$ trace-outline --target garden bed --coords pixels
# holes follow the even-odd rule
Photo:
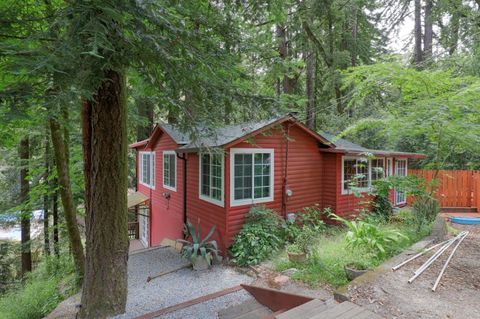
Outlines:
[[[272,258],[272,262],[273,266],[276,271],[283,271],[290,268],[298,269],[298,271],[292,275],[292,278],[306,283],[313,287],[328,285],[334,288],[345,285],[349,282],[344,268],[350,264],[361,265],[365,268],[373,269],[391,257],[401,252],[426,236],[430,233],[431,227],[427,224],[418,231],[411,222],[408,217],[409,211],[404,211],[402,218],[392,218],[390,222],[384,222],[377,220],[367,219],[368,223],[373,224],[382,232],[387,232],[391,231],[398,232],[404,235],[398,242],[390,242],[385,248],[385,254],[377,254],[370,249],[359,247],[350,247],[347,238],[348,228],[344,227],[329,227],[323,232],[311,239],[312,245],[307,260],[302,263],[293,262],[288,259],[285,250],[281,250],[277,255]]]

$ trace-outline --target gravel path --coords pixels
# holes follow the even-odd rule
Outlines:
[[[239,273],[230,268],[223,266],[215,266],[209,270],[197,272],[188,268],[154,279],[148,283],[146,281],[147,277],[182,266],[187,263],[176,251],[170,248],[161,248],[131,255],[129,259],[128,297],[126,313],[115,318],[122,319],[131,318],[170,306],[244,283],[250,283],[254,280],[248,276]],[[241,302],[251,297],[246,292],[240,291],[169,314],[163,317],[171,319],[176,318],[216,318],[216,311]]]

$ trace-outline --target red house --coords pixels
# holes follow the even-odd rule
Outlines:
[[[407,159],[424,156],[420,154],[372,150],[342,139],[336,139],[329,134],[312,131],[290,114],[264,121],[228,126],[215,130],[206,138],[200,138],[195,141],[190,140],[189,136],[168,124],[157,124],[149,139],[132,144],[130,147],[136,150],[137,160],[138,195],[144,198],[150,207],[149,214],[140,216],[140,238],[145,246],[157,246],[162,240],[182,238],[182,226],[187,219],[196,224],[199,219],[203,232],[207,232],[212,226],[217,225],[215,237],[223,250],[231,244],[235,235],[241,228],[246,214],[252,205],[261,204],[274,210],[285,217],[287,213],[300,211],[304,207],[318,205],[322,208],[329,207],[340,216],[359,210],[365,199],[354,196],[349,188],[351,179],[356,176],[357,187],[368,189],[373,181],[391,174],[406,175],[408,168]],[[391,196],[395,205],[402,205],[406,203],[405,193],[397,192]],[[366,157],[366,153],[373,154],[374,158]]]

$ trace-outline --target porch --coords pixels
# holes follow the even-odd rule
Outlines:
[[[150,221],[150,201],[147,196],[139,192],[129,192],[128,197],[128,234],[130,242],[129,251],[130,253],[148,248],[149,247]]]

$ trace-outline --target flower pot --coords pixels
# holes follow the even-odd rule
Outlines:
[[[294,262],[298,262],[300,263],[305,262],[306,258],[306,253],[287,252],[287,254],[289,258],[290,261]]]
[[[364,274],[369,271],[368,269],[362,270],[357,269],[353,266],[352,265],[348,265],[344,267],[345,272],[347,277],[350,281]]]
[[[199,271],[203,270],[207,270],[209,267],[210,266],[206,259],[201,257],[197,257],[192,261],[192,265],[193,269]]]

